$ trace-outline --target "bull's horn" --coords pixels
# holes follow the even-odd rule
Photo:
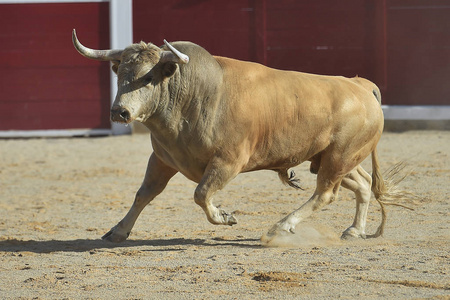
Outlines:
[[[161,56],[161,60],[168,61],[168,60],[173,61],[178,63],[187,64],[189,61],[189,57],[176,49],[169,43],[164,39],[164,41],[165,45],[169,48],[171,52],[167,53],[169,51],[164,51]],[[174,57],[173,55],[169,55],[169,53],[172,54],[172,53],[176,56]]]
[[[120,61],[121,53],[122,55],[123,50],[96,50],[88,48],[84,46],[79,42],[77,38],[75,29],[73,29],[72,35],[72,39],[74,46],[79,53],[84,56],[91,59],[105,61]]]

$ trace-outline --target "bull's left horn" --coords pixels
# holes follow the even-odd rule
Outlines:
[[[165,45],[169,48],[172,53],[177,57],[176,62],[184,64],[187,64],[189,61],[189,56],[188,56],[185,54],[184,54],[178,50],[174,48],[171,44],[164,39],[164,41]]]
[[[105,61],[120,61],[121,55],[123,51],[124,50],[96,50],[88,48],[82,45],[77,38],[75,29],[73,29],[72,35],[72,39],[74,46],[79,53],[84,56],[91,59]]]

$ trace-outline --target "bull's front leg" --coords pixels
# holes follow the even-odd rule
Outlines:
[[[221,209],[218,209],[212,202],[212,197],[214,193],[220,190],[232,179],[239,173],[239,169],[236,165],[228,164],[220,160],[216,160],[209,164],[200,182],[195,191],[194,198],[195,202],[203,209],[209,222],[216,225],[232,225],[237,224],[237,220],[233,215],[228,213]]]
[[[148,204],[159,194],[163,191],[169,181],[177,172],[177,171],[169,167],[159,160],[153,152],[149,160],[145,177],[141,186],[136,195],[134,202],[129,211],[123,219],[107,233],[101,239],[118,243],[127,239],[138,217],[147,204]]]

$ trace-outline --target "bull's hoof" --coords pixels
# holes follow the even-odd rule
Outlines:
[[[128,237],[130,233],[122,234],[118,233],[117,230],[117,226],[114,226],[109,232],[102,236],[102,240],[103,240],[115,243],[120,243],[126,240]]]
[[[360,238],[365,239],[366,239],[366,234],[363,232],[361,232],[354,227],[349,227],[349,228],[345,230],[341,236],[342,241],[343,240],[358,239]]]
[[[265,234],[261,237],[261,242],[266,245],[271,245],[274,239],[285,236],[293,234],[295,234],[294,229],[294,228],[285,229],[278,223],[277,223]]]
[[[225,226],[226,225],[230,225],[231,226],[237,224],[237,219],[231,214],[224,212],[226,211],[221,210],[220,212],[224,221]]]

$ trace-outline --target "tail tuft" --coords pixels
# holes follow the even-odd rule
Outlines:
[[[300,185],[300,181],[296,176],[295,172],[292,170],[284,169],[278,171],[278,175],[281,181],[286,185],[292,187],[296,189],[304,190]]]
[[[399,189],[399,185],[411,172],[405,172],[406,163],[403,161],[398,163],[393,166],[386,172],[385,177],[385,192],[379,200],[383,202],[384,205],[390,205],[402,207],[413,211],[414,209],[408,206],[401,204],[397,202],[405,199],[406,198],[413,199],[417,197],[409,192]]]
[[[411,193],[401,190],[398,187],[399,183],[405,179],[410,173],[402,174],[406,165],[403,161],[396,164],[387,171],[386,175],[386,181],[381,174],[376,149],[372,153],[372,192],[374,193],[375,197],[381,208],[382,218],[381,223],[375,233],[369,237],[374,238],[381,236],[384,232],[384,228],[386,223],[387,215],[385,207],[389,205],[402,207],[411,210],[415,210],[408,206],[398,203],[398,201],[408,198],[413,199],[417,197]]]

